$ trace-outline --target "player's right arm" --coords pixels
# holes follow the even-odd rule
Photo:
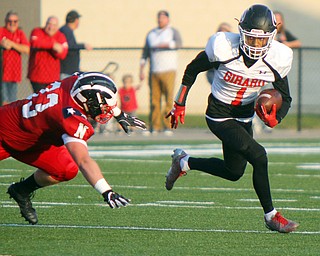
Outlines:
[[[129,200],[113,191],[111,187],[105,179],[98,164],[89,156],[89,154],[86,143],[82,140],[75,138],[69,136],[65,134],[63,137],[64,139],[65,145],[69,152],[72,157],[78,166],[81,172],[86,179],[103,197],[105,202],[107,202],[111,208],[126,206],[129,202]]]
[[[206,71],[214,67],[214,63],[209,61],[208,57],[205,51],[201,51],[192,62],[188,64],[185,70],[184,75],[182,79],[182,83],[176,96],[174,102],[174,106],[172,110],[167,114],[166,118],[171,117],[171,128],[177,128],[178,124],[178,120],[180,117],[180,123],[184,124],[185,109],[186,101],[189,91],[194,83],[199,73]]]

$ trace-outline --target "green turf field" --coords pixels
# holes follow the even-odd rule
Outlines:
[[[220,155],[220,144],[201,143],[188,146],[189,142],[183,142],[184,145],[163,145],[159,141],[149,145],[136,143],[123,146],[113,142],[111,146],[106,143],[90,144],[90,152],[102,168],[106,178],[116,191],[130,198],[132,202],[129,207],[112,210],[104,204],[100,195],[88,185],[80,173],[75,179],[69,182],[37,191],[32,203],[38,212],[39,223],[34,226],[28,225],[20,216],[18,207],[5,193],[10,183],[30,175],[34,169],[11,159],[0,162],[0,255],[191,255],[320,255],[320,141],[312,141],[280,142],[264,142],[269,153],[270,167],[270,178],[275,207],[282,212],[284,216],[301,223],[297,232],[289,234],[281,234],[269,231],[264,227],[263,214],[253,189],[251,179],[252,169],[249,165],[241,181],[233,183],[195,171],[178,180],[172,191],[168,192],[164,187],[165,175],[171,163],[170,156],[171,150],[177,146],[182,146],[189,152],[196,155],[207,156],[211,154]]]

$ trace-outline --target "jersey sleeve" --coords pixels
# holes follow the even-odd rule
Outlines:
[[[233,50],[234,49],[238,49],[239,39],[239,35],[234,33],[226,32],[217,32],[216,34],[212,35],[209,39],[205,49],[205,51],[207,55],[210,62],[214,62],[218,61],[222,62],[233,58],[238,55],[238,52]]]
[[[285,45],[279,42],[274,40],[266,58],[267,62],[280,74],[281,78],[282,78],[286,77],[291,69],[293,58],[293,53],[292,49]]]
[[[63,129],[68,136],[72,137],[86,141],[94,134],[94,130],[92,126],[85,116],[78,110],[74,108],[70,107],[67,107],[62,110],[63,112],[63,118],[62,125]]]
[[[210,37],[205,48],[205,51],[207,55],[210,62],[212,62],[216,61],[215,55],[214,52],[214,47],[216,38],[216,34],[214,34],[214,35]]]

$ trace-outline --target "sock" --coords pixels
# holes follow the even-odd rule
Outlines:
[[[36,182],[34,176],[34,174],[33,174],[26,179],[18,183],[16,183],[16,187],[18,192],[24,195],[28,195],[39,188],[42,188]]]
[[[270,221],[275,215],[277,212],[274,208],[273,210],[269,212],[264,214],[264,216],[266,220],[266,221]]]
[[[186,156],[180,159],[180,164],[181,170],[186,172],[190,170],[190,168],[188,164],[189,155],[186,155]]]

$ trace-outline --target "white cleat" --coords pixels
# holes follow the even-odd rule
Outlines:
[[[172,159],[172,164],[166,176],[166,180],[165,185],[167,190],[171,190],[173,187],[176,180],[180,177],[187,174],[186,173],[186,172],[181,170],[180,163],[181,158],[185,157],[187,154],[186,152],[181,149],[175,149],[173,155],[171,155]]]

